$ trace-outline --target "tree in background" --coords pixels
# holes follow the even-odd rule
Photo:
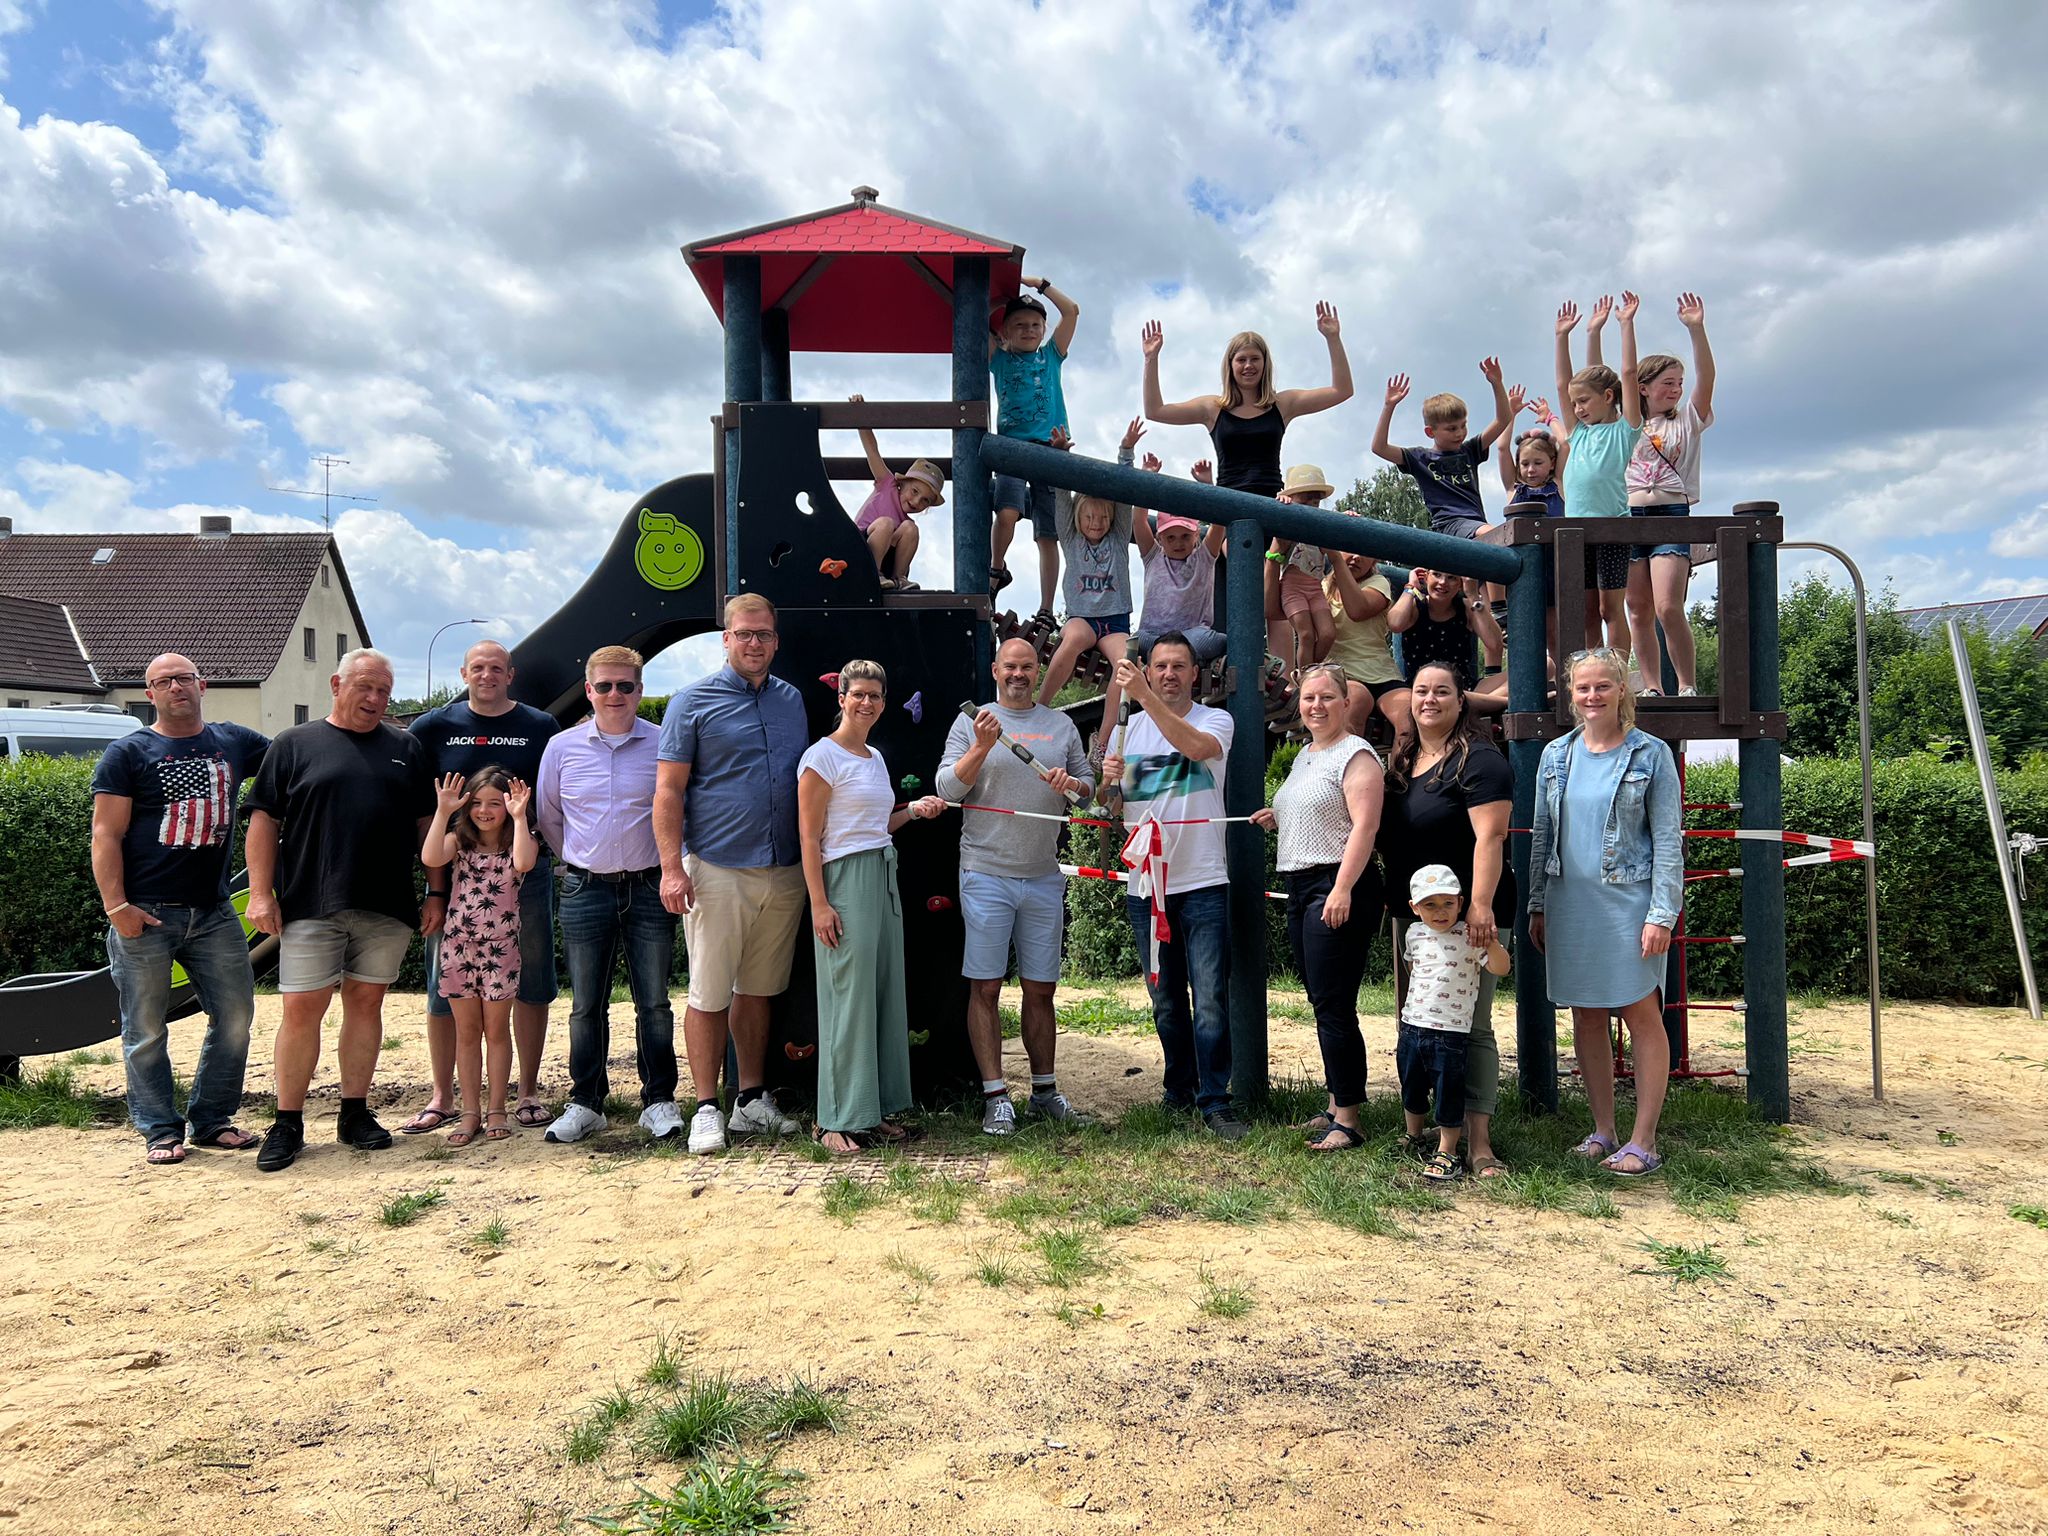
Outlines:
[[[1425,529],[1430,527],[1429,514],[1414,479],[1389,465],[1379,470],[1371,481],[1356,479],[1353,488],[1337,498],[1333,506],[1338,511],[1357,514],[1396,524]]]

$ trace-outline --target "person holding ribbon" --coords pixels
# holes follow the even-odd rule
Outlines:
[[[1117,664],[1116,685],[1143,714],[1131,720],[1103,764],[1103,802],[1130,830],[1122,860],[1132,871],[1126,904],[1146,976],[1164,1059],[1164,1103],[1171,1108],[1197,1108],[1211,1131],[1228,1142],[1243,1139],[1250,1127],[1233,1112],[1229,1095],[1231,1056],[1226,1002],[1229,966],[1229,906],[1223,825],[1225,768],[1234,728],[1228,712],[1194,703],[1191,691],[1198,671],[1193,647],[1184,634],[1170,630],[1155,639],[1143,670],[1127,658]]]

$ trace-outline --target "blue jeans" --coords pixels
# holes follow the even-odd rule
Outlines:
[[[188,1115],[193,1138],[203,1140],[232,1124],[241,1103],[254,1007],[254,979],[248,943],[239,918],[229,902],[201,907],[138,902],[134,905],[159,920],[131,941],[109,926],[106,946],[119,1000],[130,1119],[147,1141],[184,1137]],[[181,1115],[175,1106],[167,1020],[174,962],[183,966],[209,1019],[191,1086],[187,1114]]]
[[[559,918],[572,995],[569,1060],[573,1102],[602,1114],[609,1089],[607,1066],[610,1045],[609,988],[622,947],[636,1018],[636,1056],[643,1106],[674,1099],[678,1078],[673,1016],[668,987],[678,919],[660,903],[658,869],[644,870],[614,881],[565,868],[560,891]]]
[[[1217,885],[1166,897],[1170,941],[1161,946],[1158,983],[1149,985],[1156,1031],[1163,1051],[1165,1098],[1175,1104],[1193,1103],[1204,1115],[1229,1108],[1231,1053],[1226,999],[1229,973],[1227,886]],[[1150,901],[1126,896],[1127,912],[1135,935],[1140,966],[1145,966],[1151,928]]]

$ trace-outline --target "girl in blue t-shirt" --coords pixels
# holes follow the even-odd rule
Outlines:
[[[1576,304],[1568,301],[1559,308],[1555,328],[1556,385],[1565,408],[1558,425],[1565,450],[1562,479],[1567,517],[1627,518],[1629,514],[1626,474],[1643,426],[1634,322],[1640,299],[1626,290],[1614,312],[1621,329],[1622,361],[1620,375],[1600,364],[1573,371],[1569,338],[1580,317]],[[1588,646],[1599,647],[1601,619],[1605,618],[1611,637],[1617,629],[1626,642],[1625,592],[1631,544],[1600,544],[1588,548],[1589,584],[1598,586],[1598,600],[1589,594],[1586,628]],[[1595,309],[1595,323],[1605,320],[1610,302],[1604,298]]]

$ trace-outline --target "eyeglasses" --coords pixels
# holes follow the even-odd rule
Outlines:
[[[625,696],[638,692],[641,687],[640,681],[623,681],[601,680],[588,683],[591,691],[599,696],[609,695],[615,691]]]
[[[1620,651],[1611,647],[1598,647],[1578,650],[1570,654],[1567,660],[1567,665],[1572,666],[1583,660],[1594,659],[1624,663],[1625,659]]]
[[[200,682],[199,676],[191,671],[158,676],[145,682],[145,688],[152,690],[175,687],[192,688]]]
[[[778,637],[776,631],[751,629],[743,630],[736,629],[727,631],[729,638],[737,644],[756,644],[767,645],[775,642]]]

